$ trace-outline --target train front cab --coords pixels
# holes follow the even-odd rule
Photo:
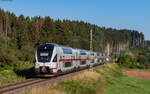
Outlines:
[[[55,45],[51,44],[41,44],[43,45],[39,45],[36,50],[36,56],[35,54],[36,59],[35,68],[35,73],[39,75],[49,74],[53,74],[52,75],[56,73],[57,73],[57,66],[58,68],[57,59],[58,61],[57,55],[58,57],[57,51],[57,47]]]

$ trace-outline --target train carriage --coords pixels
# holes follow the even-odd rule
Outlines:
[[[105,64],[106,62],[106,58],[107,58],[104,52],[103,54],[102,52],[101,56],[102,60],[102,64]]]
[[[90,50],[89,56],[90,54],[89,58],[90,66],[94,66],[96,64],[95,59],[95,53],[91,51]]]
[[[84,50],[78,50],[79,52],[77,59],[79,61],[76,63],[79,63],[79,68],[83,68],[88,67],[88,52]]]
[[[60,52],[59,50],[58,53],[59,53],[59,57],[60,57],[58,62],[56,62],[60,65],[59,70],[63,72],[65,72],[73,70],[76,65],[76,60],[75,62],[76,55],[76,51],[74,49],[67,47],[59,47]]]
[[[36,54],[35,56],[36,60],[35,67],[35,71],[37,75],[46,75],[44,74],[53,75],[58,75],[60,73],[64,73],[80,69],[87,68],[87,67],[96,65],[100,64],[99,58],[101,58],[101,62],[104,63],[106,59],[106,58],[105,54],[98,55],[97,52],[95,52],[79,49],[72,49],[74,48],[58,45],[59,44],[45,43],[47,44],[42,44],[38,46],[37,46],[36,50]]]
[[[97,62],[98,65],[101,64],[101,55],[98,51],[96,54]]]

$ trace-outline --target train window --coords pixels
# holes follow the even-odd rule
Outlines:
[[[86,55],[86,52],[82,50],[80,50],[80,55]]]
[[[94,63],[94,60],[91,60],[91,63]]]
[[[68,48],[62,48],[64,54],[72,54],[72,49]]]
[[[97,52],[97,56],[100,56],[99,52],[98,54]]]
[[[86,63],[86,61],[82,61],[81,60],[80,65],[85,65]]]
[[[51,58],[53,52],[54,46],[50,45],[40,45],[42,46],[38,46],[37,49],[37,57],[39,62],[50,62]]]
[[[53,62],[57,62],[57,54],[56,54],[53,60]]]
[[[71,59],[75,59],[75,56],[71,56]]]
[[[105,56],[104,52],[103,54],[102,52],[102,56]]]
[[[94,53],[91,53],[92,56],[94,56]]]
[[[72,62],[64,62],[64,67],[71,67],[72,66]]]

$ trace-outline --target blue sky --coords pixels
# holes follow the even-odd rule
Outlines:
[[[150,41],[150,0],[20,0],[2,1],[0,0],[0,8],[2,8],[11,12],[14,12],[17,16],[21,14],[25,15],[26,16],[32,16],[30,17],[36,16],[40,16],[44,17],[45,16],[49,16],[54,19],[58,19],[58,18],[62,19],[77,20],[82,20],[86,22],[89,22],[93,24],[97,24],[98,26],[102,26],[115,28],[120,29],[132,29],[137,30],[144,33],[146,39]]]

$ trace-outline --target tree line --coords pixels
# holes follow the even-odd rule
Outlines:
[[[8,46],[14,49],[20,53],[22,57],[18,57],[18,58],[27,57],[22,60],[30,60],[30,55],[28,58],[29,53],[33,53],[31,54],[33,55],[35,48],[38,44],[45,43],[56,43],[58,44],[70,46],[74,48],[79,48],[89,50],[90,43],[89,39],[90,35],[90,31],[92,28],[93,32],[93,47],[94,51],[105,51],[107,43],[108,44],[109,43],[113,50],[112,52],[116,52],[116,46],[121,43],[124,44],[128,43],[127,47],[138,46],[144,46],[144,36],[142,33],[135,30],[129,30],[125,29],[117,30],[117,29],[101,27],[97,25],[82,21],[71,21],[66,19],[62,20],[59,19],[55,20],[49,17],[50,16],[42,17],[38,16],[34,17],[28,17],[30,16],[25,17],[24,15],[17,16],[13,13],[11,13],[2,9],[0,9],[0,37],[5,39],[4,45],[0,45],[2,50],[3,48],[1,47],[8,47]],[[22,52],[24,53],[22,55],[21,51]]]

